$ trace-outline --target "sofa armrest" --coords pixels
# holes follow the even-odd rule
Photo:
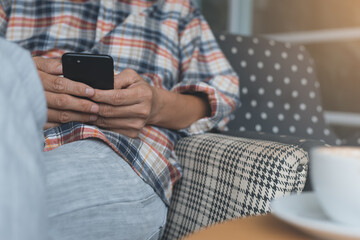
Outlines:
[[[206,226],[229,219],[266,213],[270,211],[270,201],[275,198],[295,192],[301,192],[305,184],[308,168],[308,153],[298,146],[275,142],[253,139],[241,138],[209,133],[185,138],[179,141],[176,147],[176,152],[184,172],[182,179],[175,185],[168,215],[168,220],[165,230],[163,239],[178,239],[194,231]]]

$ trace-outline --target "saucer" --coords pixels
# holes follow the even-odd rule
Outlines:
[[[275,216],[292,225],[307,233],[322,239],[360,239],[360,226],[351,226],[336,222],[327,217],[321,208],[315,195],[311,192],[307,192],[299,195],[292,195],[272,201],[271,206],[272,212]]]

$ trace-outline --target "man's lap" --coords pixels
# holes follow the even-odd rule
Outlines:
[[[54,239],[146,239],[157,232],[165,224],[167,209],[165,205],[152,188],[141,179],[128,164],[115,153],[110,147],[98,140],[84,140],[65,145],[44,154],[47,179],[48,206],[50,235]]]

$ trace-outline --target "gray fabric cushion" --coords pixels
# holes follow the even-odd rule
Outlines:
[[[228,125],[228,131],[234,132],[243,131],[252,131],[272,133],[279,135],[286,135],[295,136],[301,138],[324,140],[329,144],[341,144],[341,142],[329,128],[325,123],[319,89],[320,85],[316,78],[313,62],[303,46],[292,45],[273,41],[259,37],[243,37],[235,35],[226,34],[217,36],[218,42],[234,69],[239,74],[240,80],[241,105],[237,110],[232,117],[232,121]]]
[[[295,192],[301,192],[305,184],[308,167],[308,155],[304,150],[297,146],[268,141],[231,137],[218,134],[204,134],[185,138],[180,140],[176,147],[176,152],[179,158],[179,162],[183,166],[184,174],[179,183],[175,185],[167,222],[163,239],[178,239],[200,228],[228,219],[270,212],[269,204],[272,199]]]

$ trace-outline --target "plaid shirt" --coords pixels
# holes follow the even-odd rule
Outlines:
[[[200,119],[188,128],[180,131],[175,131],[153,126],[146,126],[137,138],[133,139],[119,134],[76,122],[72,122],[45,131],[45,144],[44,151],[48,151],[70,142],[88,138],[99,138],[126,160],[143,180],[152,186],[165,203],[169,204],[172,189],[176,181],[181,177],[182,172],[174,152],[174,146],[181,137],[224,127],[228,119],[228,115],[235,109],[238,102],[238,78],[220,50],[206,21],[189,0],[118,0],[114,1],[96,0],[59,1],[25,0],[0,0],[0,36],[14,42],[31,51],[33,55],[48,57],[59,57],[66,52],[82,52],[108,54],[114,58],[114,71],[119,72],[126,68],[132,68],[153,86],[180,93],[185,92],[201,92],[207,94],[211,109],[211,117]]]

